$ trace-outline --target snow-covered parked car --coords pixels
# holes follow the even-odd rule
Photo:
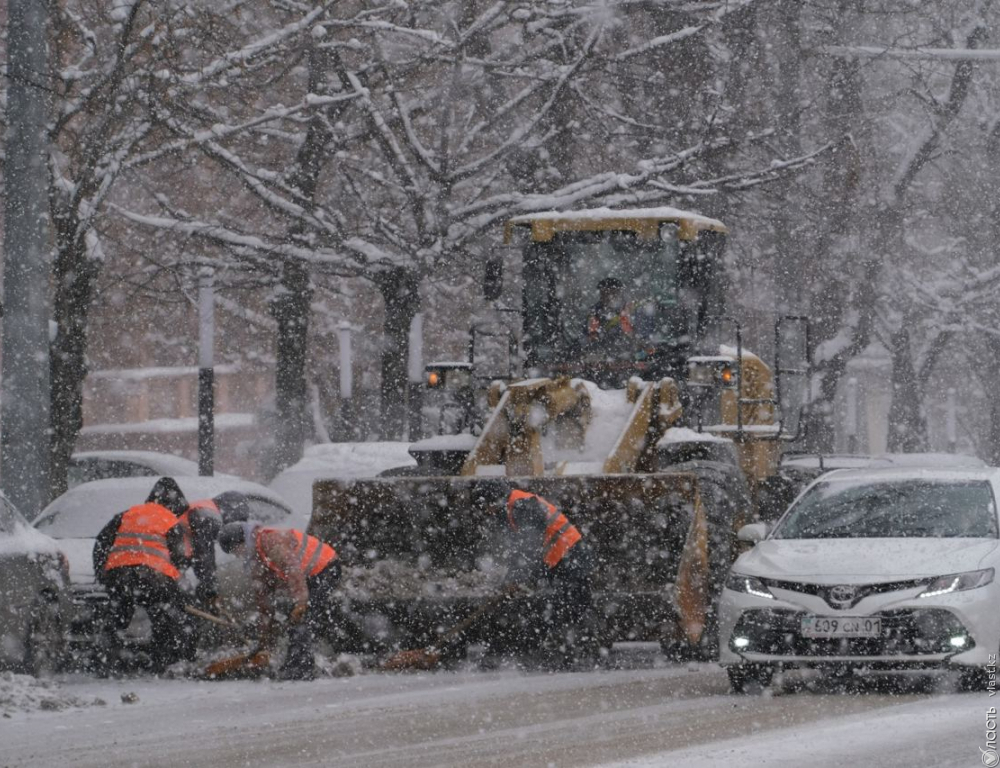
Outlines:
[[[173,476],[174,477],[193,477],[199,475],[199,468],[196,462],[172,454],[150,451],[120,450],[97,450],[73,453],[68,466],[68,487],[72,488],[83,483],[112,478]]]
[[[416,460],[409,454],[410,442],[361,442],[327,443],[308,447],[302,459],[277,475],[267,487],[285,498],[298,515],[308,521],[312,511],[312,490],[314,481],[318,479],[349,479],[372,478],[389,469],[416,465]]]
[[[986,666],[1000,649],[1000,582],[1000,523],[996,501],[1000,487],[1000,470],[993,468],[957,470],[898,469],[834,471],[813,482],[768,533],[765,522],[743,527],[738,536],[756,544],[734,562],[720,604],[720,661],[727,669],[733,690],[744,691],[750,683],[768,685],[776,669],[805,667],[839,671],[859,669],[882,670],[942,668],[959,670],[967,687],[981,686],[986,678]]]
[[[93,644],[95,624],[108,600],[104,588],[96,581],[93,569],[93,549],[96,537],[107,522],[117,514],[144,501],[158,478],[123,478],[94,481],[76,486],[49,504],[34,522],[35,528],[54,538],[69,557],[70,601],[69,639],[71,652],[79,652]],[[227,491],[238,491],[247,497],[252,519],[280,527],[304,527],[305,521],[294,513],[279,495],[261,485],[243,480],[218,477],[175,477],[188,502],[213,497]],[[223,598],[238,590],[243,581],[240,564],[217,548],[219,588]]]
[[[975,456],[947,453],[917,452],[916,453],[850,454],[785,453],[782,457],[778,473],[766,486],[767,497],[763,505],[762,519],[774,522],[810,483],[828,472],[843,469],[917,468],[934,469],[973,469],[987,466],[985,462]]]
[[[0,494],[0,669],[39,674],[56,670],[61,659],[64,642],[64,620],[69,584],[68,561],[54,540],[33,528],[6,497]]]

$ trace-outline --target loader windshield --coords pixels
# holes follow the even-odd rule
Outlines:
[[[689,348],[705,308],[706,286],[712,294],[711,281],[694,275],[686,264],[707,261],[694,255],[701,250],[696,243],[681,244],[672,228],[665,228],[661,237],[647,240],[630,231],[567,232],[556,235],[551,242],[532,243],[526,247],[524,266],[524,336],[529,365],[579,372],[576,366],[599,363],[627,367],[645,363],[654,350]]]

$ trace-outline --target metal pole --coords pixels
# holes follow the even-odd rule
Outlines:
[[[199,474],[205,476],[214,475],[214,337],[215,333],[214,312],[214,271],[208,267],[204,267],[199,271],[198,282],[199,328],[198,416],[198,454]]]
[[[351,401],[353,394],[353,374],[351,336],[351,324],[347,321],[342,321],[338,327],[339,357],[340,422],[343,435],[348,438],[352,437],[352,412]]]
[[[2,379],[0,401],[2,486],[9,499],[29,518],[40,512],[49,500],[50,424],[49,333],[50,310],[48,297],[50,273],[47,160],[48,155],[47,126],[50,115],[47,54],[48,0],[9,0],[7,29],[8,55],[7,128],[4,169],[4,269],[3,282]]]
[[[340,399],[346,401],[352,399],[353,380],[351,334],[351,325],[346,321],[342,321],[338,328],[340,375]]]
[[[956,389],[952,387],[947,389],[946,412],[946,433],[949,452],[955,453],[957,449],[957,406]]]
[[[407,432],[408,437],[412,442],[422,438],[422,403],[424,368],[423,357],[423,313],[416,313],[412,319],[409,331],[408,383],[407,394],[408,417]]]
[[[858,414],[858,382],[856,378],[852,377],[847,380],[846,399],[846,407],[845,430],[847,435],[848,453],[853,454],[857,452]]]

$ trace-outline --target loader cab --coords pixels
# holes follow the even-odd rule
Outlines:
[[[718,322],[722,315],[725,291],[722,257],[727,231],[721,222],[674,209],[649,209],[626,211],[599,210],[519,216],[508,222],[505,240],[522,242],[522,343],[526,367],[539,375],[571,375],[593,380],[603,387],[620,387],[634,374],[647,379],[667,376],[682,377],[686,359],[699,349],[719,343]]]

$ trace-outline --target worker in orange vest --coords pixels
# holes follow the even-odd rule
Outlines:
[[[590,344],[606,351],[620,348],[624,344],[631,341],[634,336],[634,330],[632,318],[633,308],[626,300],[622,281],[614,277],[605,277],[597,285],[599,297],[598,302],[591,308],[587,321],[587,337]]]
[[[493,620],[484,641],[491,653],[499,655],[513,655],[541,650],[545,661],[559,664],[596,651],[596,641],[586,620],[592,609],[591,585],[593,569],[593,557],[578,528],[554,505],[539,495],[515,488],[505,480],[493,479],[479,482],[472,492],[473,509],[492,515],[505,530],[507,571],[504,589],[517,585],[532,593],[530,597],[508,603],[509,607]]]
[[[178,518],[183,536],[183,547],[184,565],[191,567],[197,580],[195,595],[204,608],[213,611],[219,610],[216,571],[215,544],[223,523],[223,515],[220,506],[233,492],[228,492],[213,498],[198,500],[190,503],[186,511]]]
[[[158,674],[180,659],[193,659],[195,650],[195,634],[184,610],[187,599],[179,585],[184,558],[183,532],[178,519],[188,508],[184,495],[173,478],[165,477],[158,480],[144,503],[134,506],[112,518],[97,536],[93,552],[94,574],[107,590],[110,602],[104,624],[106,648],[103,672],[122,671],[123,632],[131,622],[136,606],[144,607],[152,625],[152,641],[150,647],[150,669]]]
[[[278,675],[283,679],[311,679],[316,672],[312,647],[316,630],[329,623],[334,612],[333,597],[340,578],[340,567],[335,550],[329,545],[299,530],[264,527],[252,522],[233,522],[224,526],[219,537],[220,548],[243,558],[256,589],[258,608],[261,620],[260,647],[265,650],[273,647],[274,631],[275,599],[281,592],[290,597],[293,605],[288,615],[290,627],[288,653]]]

